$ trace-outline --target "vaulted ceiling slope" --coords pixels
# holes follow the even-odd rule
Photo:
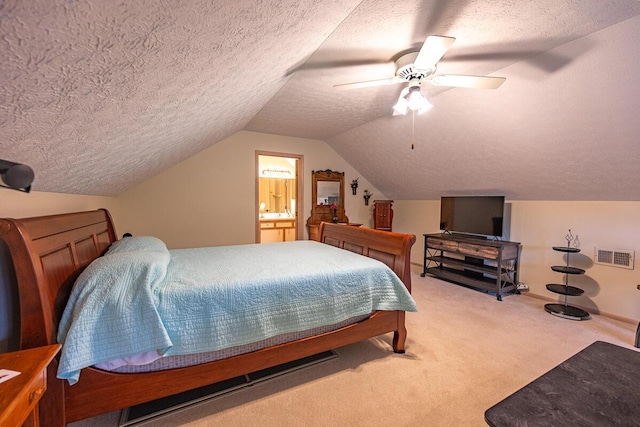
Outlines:
[[[126,1],[6,0],[0,4],[0,158],[26,163],[37,170],[33,190],[114,196],[243,129],[326,141],[386,196],[395,199],[435,199],[444,194],[505,194],[510,200],[640,200],[636,169],[640,163],[640,43],[640,0],[541,0],[534,2],[450,0],[246,0],[224,1],[132,0]],[[419,49],[427,36],[436,34],[457,38],[438,65],[438,73],[503,76],[508,80],[497,90],[485,90],[423,86],[422,91],[435,107],[423,115],[391,116],[391,108],[404,84],[339,91],[333,85],[394,76],[394,61],[401,53]]]

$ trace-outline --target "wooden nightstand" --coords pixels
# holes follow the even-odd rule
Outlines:
[[[18,376],[0,384],[0,426],[39,426],[38,402],[46,390],[47,378],[47,367],[58,352],[61,346],[58,344],[8,353],[0,354],[0,369],[6,369],[21,372]]]

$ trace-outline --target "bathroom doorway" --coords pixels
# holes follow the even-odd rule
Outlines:
[[[301,219],[303,210],[302,205],[304,186],[302,180],[303,156],[294,154],[256,151],[256,199],[255,203],[256,219],[256,243],[264,243],[282,241],[301,240],[303,237]]]

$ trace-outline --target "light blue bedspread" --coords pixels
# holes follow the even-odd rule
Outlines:
[[[58,377],[75,383],[82,368],[117,358],[155,350],[166,355],[188,354],[211,351],[254,342],[285,333],[305,330],[342,321],[354,316],[367,314],[377,310],[395,310],[416,311],[415,303],[398,277],[381,262],[314,241],[303,241],[176,250],[168,251],[158,239],[141,237],[130,240],[131,250],[114,250],[93,262],[78,278],[60,324],[58,341],[63,344]],[[149,248],[140,248],[140,239],[148,239]]]

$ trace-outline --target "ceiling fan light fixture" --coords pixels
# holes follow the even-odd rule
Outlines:
[[[398,101],[393,107],[394,113],[398,115],[405,115],[408,111],[408,102],[406,99],[402,98],[398,100]]]
[[[398,99],[397,103],[393,107],[394,112],[393,115],[405,115],[408,111],[409,106],[409,102],[407,96],[409,93],[409,88],[405,87],[401,92]]]
[[[418,114],[422,114],[432,108],[434,106],[421,94],[419,85],[415,84],[403,89],[399,97],[397,102],[394,106],[394,115],[405,115],[409,110],[418,112]]]
[[[414,111],[418,111],[418,114],[422,114],[430,109],[434,106],[421,94],[419,87],[411,87],[409,91],[408,100],[408,108]]]

